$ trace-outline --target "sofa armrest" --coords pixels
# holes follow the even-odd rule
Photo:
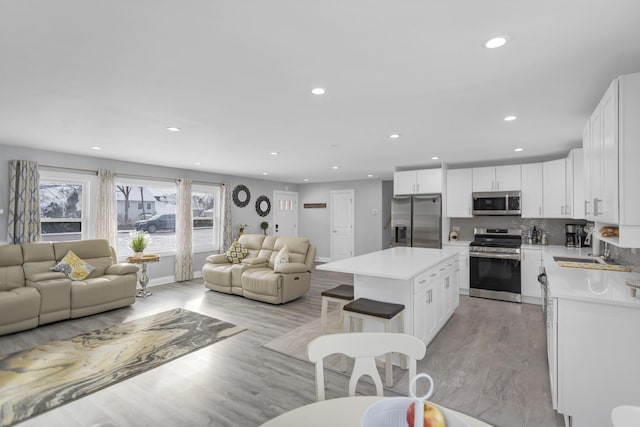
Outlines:
[[[29,274],[26,276],[26,280],[32,282],[40,282],[58,279],[66,279],[65,273],[52,271],[47,271],[49,272],[44,272]]]
[[[137,265],[126,263],[120,263],[118,264],[113,264],[105,270],[105,275],[123,275],[137,273],[138,269]]]
[[[268,264],[268,260],[265,258],[256,257],[252,257],[250,258],[246,258],[242,260],[242,264],[244,264],[253,267],[257,267],[262,266]]]
[[[229,264],[228,260],[224,254],[214,254],[207,257],[206,260],[207,263],[218,264]]]
[[[286,263],[281,265],[279,271],[277,272],[284,274],[301,273],[308,272],[308,268],[306,264],[300,263]]]

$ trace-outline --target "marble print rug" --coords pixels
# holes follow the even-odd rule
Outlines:
[[[247,329],[211,317],[178,308],[103,329],[97,330],[68,339],[51,342],[31,349],[0,357],[0,426],[9,426],[104,388],[239,333]]]

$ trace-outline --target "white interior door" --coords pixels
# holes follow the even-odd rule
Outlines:
[[[333,261],[354,256],[354,190],[341,190],[337,191],[331,191],[330,195],[331,205],[331,260]]]
[[[272,234],[275,236],[298,236],[298,192],[278,191],[274,191],[273,200],[274,200],[273,209],[273,225]]]

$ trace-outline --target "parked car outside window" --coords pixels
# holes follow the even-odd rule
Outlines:
[[[154,233],[159,230],[166,230],[175,231],[175,214],[158,214],[146,220],[140,220],[135,222],[134,225],[135,229],[138,230],[146,231],[150,233]]]

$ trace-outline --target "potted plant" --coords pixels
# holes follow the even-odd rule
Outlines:
[[[260,224],[260,227],[263,231],[264,235],[266,235],[266,230],[268,229],[269,225],[270,224],[266,221],[262,221]]]
[[[142,256],[146,248],[151,241],[150,235],[148,233],[140,230],[132,232],[128,234],[131,240],[129,246],[133,251],[135,256]]]

